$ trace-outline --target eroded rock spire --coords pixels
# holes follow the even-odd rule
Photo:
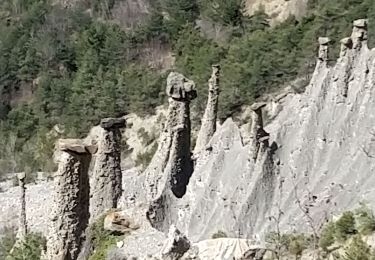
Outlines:
[[[58,169],[54,177],[54,182],[55,190],[53,207],[51,215],[51,221],[49,224],[49,229],[47,241],[47,252],[45,256],[47,260],[73,260],[77,259],[84,237],[85,230],[88,224],[89,216],[89,178],[88,174],[91,157],[92,148],[83,144],[82,140],[72,139],[60,139],[57,148],[60,155],[58,159]]]
[[[263,147],[265,148],[269,146],[268,142],[269,136],[269,134],[264,130],[263,125],[263,121],[262,108],[266,106],[266,103],[256,103],[251,106],[252,112],[252,120],[250,132],[250,151],[251,157],[255,162],[258,157],[259,150],[263,150],[262,146]]]
[[[353,22],[353,29],[351,37],[352,39],[353,45],[353,49],[359,49],[363,46],[363,42],[365,42],[365,44],[367,44],[368,36],[368,20],[366,19],[358,19]]]
[[[319,44],[319,48],[318,59],[321,61],[326,62],[328,61],[329,53],[329,43],[331,42],[330,38],[326,37],[320,37],[318,40]]]
[[[21,207],[20,210],[19,223],[19,227],[17,235],[17,239],[21,241],[23,241],[28,232],[26,216],[26,185],[25,187],[26,181],[26,176],[25,172],[22,172],[17,174],[18,182],[19,180],[20,194],[20,203]]]
[[[90,219],[94,220],[98,216],[108,210],[117,207],[117,203],[122,193],[122,183],[121,160],[121,133],[120,128],[125,127],[125,120],[121,118],[120,119],[112,118],[102,119],[100,126],[100,134],[97,141],[98,150],[95,157],[95,163],[92,176],[93,178],[90,192],[91,196],[90,203]]]
[[[191,140],[190,105],[190,101],[196,98],[197,95],[194,82],[188,79],[181,74],[173,72],[168,76],[167,83],[166,92],[169,98],[169,105],[167,117],[167,121],[161,134],[161,138],[159,143],[159,147],[148,168],[146,169],[148,196],[151,200],[159,196],[163,192],[167,185],[176,197],[181,197],[185,194],[187,185],[192,173],[193,169],[191,158],[190,144]]]
[[[167,119],[159,144],[159,148],[146,171],[146,182],[147,196],[150,204],[146,213],[148,219],[153,227],[161,231],[166,232],[174,218],[169,208],[174,199],[184,197],[188,183],[193,171],[193,165],[191,157],[190,144],[191,133],[190,116],[190,101],[196,98],[197,95],[194,82],[186,78],[182,75],[178,73],[173,72],[168,76],[166,92],[169,97],[169,105]]]
[[[198,135],[195,148],[193,153],[197,153],[204,149],[216,131],[216,126],[218,107],[218,103],[220,90],[219,86],[220,80],[220,65],[212,65],[212,74],[210,79],[208,83],[209,87],[208,99],[207,104],[204,115],[202,120],[202,124]]]

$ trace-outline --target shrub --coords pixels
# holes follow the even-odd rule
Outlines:
[[[9,260],[19,260],[23,259],[32,260],[40,260],[41,258],[42,251],[43,251],[46,245],[46,239],[40,234],[35,233],[31,233],[26,236],[24,241],[19,245],[13,248],[12,254],[11,252],[6,259]]]
[[[337,239],[337,241],[342,242],[346,241],[348,237],[357,233],[357,231],[355,227],[355,222],[354,213],[349,211],[348,212],[344,212],[340,219],[336,221],[335,226],[335,239]]]
[[[93,253],[89,258],[89,260],[99,260],[106,259],[107,253],[109,249],[115,246],[117,241],[123,237],[119,236],[115,236],[117,235],[111,233],[111,232],[104,229],[104,221],[106,214],[103,214],[99,219],[92,224],[90,228],[90,232],[92,244],[92,248],[94,249]]]
[[[371,209],[366,206],[365,204],[361,204],[360,208],[359,208],[355,211],[357,228],[360,233],[364,235],[369,235],[375,231],[375,217]]]
[[[270,248],[274,249],[274,254],[276,254],[275,258],[279,258],[284,253],[289,253],[295,256],[295,257],[299,257],[306,248],[308,247],[309,243],[309,239],[303,234],[279,234],[275,232],[272,232],[266,235],[266,242]]]
[[[327,248],[332,245],[335,241],[335,223],[331,222],[330,222],[326,224],[321,233],[321,235],[319,241],[319,245],[323,250],[327,251]]]
[[[14,245],[14,244],[16,240],[16,235],[14,230],[10,228],[6,228],[4,231],[3,229],[0,238],[0,259],[5,259]]]
[[[228,237],[226,233],[223,231],[220,230],[218,231],[212,235],[212,239],[225,238],[227,238]]]
[[[297,257],[302,255],[302,253],[306,248],[307,250],[308,243],[308,239],[302,234],[290,234],[288,237],[288,249],[289,253]]]
[[[345,248],[345,251],[341,259],[346,260],[374,260],[375,256],[371,251],[370,247],[363,241],[360,235],[355,235],[349,245]]]

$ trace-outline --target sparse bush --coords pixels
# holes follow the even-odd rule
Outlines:
[[[357,235],[352,238],[352,240],[349,245],[345,248],[345,251],[341,259],[346,260],[374,260],[375,256],[371,251],[370,247],[364,242],[360,235]]]
[[[274,250],[275,256],[277,258],[281,257],[281,255],[288,253],[293,255],[297,258],[301,255],[304,250],[308,248],[310,242],[308,238],[303,234],[279,234],[276,232],[272,232],[266,235],[266,242],[269,247]]]
[[[35,233],[31,233],[26,236],[24,241],[17,246],[13,248],[13,251],[8,255],[7,260],[25,260],[23,259],[32,260],[40,260],[41,258],[41,254],[44,249],[46,245],[46,239],[40,234]]]
[[[89,258],[89,260],[99,260],[106,259],[107,254],[109,249],[115,246],[118,241],[123,237],[121,236],[116,236],[116,235],[111,233],[111,232],[104,229],[104,221],[106,214],[103,214],[98,220],[91,225],[90,230],[91,239],[92,243],[93,253]]]
[[[369,235],[375,231],[375,217],[371,209],[366,206],[365,204],[361,204],[360,208],[358,208],[355,212],[357,228],[359,232],[363,235]]]
[[[301,256],[303,251],[306,249],[307,249],[309,241],[308,240],[303,234],[292,234],[288,236],[288,249],[289,253],[295,256],[296,258]]]
[[[353,235],[357,233],[357,231],[355,227],[355,220],[354,213],[349,211],[348,212],[344,212],[340,218],[340,219],[335,222],[335,239],[340,242],[343,242],[347,240],[349,236]]]
[[[7,229],[2,230],[0,238],[0,259],[5,259],[8,255],[14,245],[14,244],[16,240],[16,235],[14,229],[9,228],[5,228]]]
[[[226,238],[229,236],[223,231],[220,230],[218,231],[212,235],[212,239],[225,238]]]
[[[330,222],[326,224],[321,233],[321,235],[319,241],[319,245],[323,250],[327,251],[328,247],[332,245],[335,241],[335,223],[331,222]]]

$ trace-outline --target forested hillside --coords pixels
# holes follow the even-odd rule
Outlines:
[[[200,99],[194,109],[199,112],[205,103],[206,85],[210,72],[210,64],[219,63],[223,66],[222,92],[220,104],[223,119],[239,111],[242,105],[249,104],[266,93],[277,90],[298,77],[308,80],[315,63],[317,36],[328,36],[332,38],[335,50],[340,39],[350,34],[352,21],[359,18],[370,18],[370,39],[374,39],[375,29],[375,2],[371,0],[310,0],[307,14],[300,22],[292,17],[275,27],[269,27],[269,18],[261,10],[250,17],[243,15],[244,4],[239,0],[163,0],[153,1],[148,8],[146,17],[129,27],[118,21],[113,12],[116,3],[124,0],[83,0],[68,8],[47,0],[2,0],[0,7],[0,173],[19,171],[52,170],[51,156],[54,141],[57,135],[71,137],[82,135],[101,118],[108,116],[119,116],[133,112],[143,115],[152,113],[155,107],[164,103],[164,80],[168,70],[176,69],[197,82]],[[174,65],[154,66],[148,60],[162,50],[173,53],[175,58]],[[221,37],[212,37],[197,25],[203,22],[212,26]],[[338,53],[331,53],[333,62]]]

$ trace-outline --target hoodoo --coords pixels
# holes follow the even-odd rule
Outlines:
[[[268,140],[269,134],[264,130],[263,121],[262,108],[266,106],[266,103],[256,103],[251,106],[252,112],[252,119],[250,133],[250,149],[251,157],[254,161],[258,158],[258,154],[263,143],[267,145],[264,146],[268,147]]]
[[[84,239],[84,233],[88,224],[89,216],[89,177],[88,172],[91,159],[91,148],[83,144],[82,140],[74,139],[61,139],[58,144],[58,149],[60,153],[58,160],[58,169],[54,177],[54,183],[55,191],[52,212],[47,240],[47,250],[46,259],[51,260],[73,260],[77,259],[82,244]]]
[[[212,74],[210,79],[208,83],[209,88],[207,105],[205,111],[202,121],[201,127],[197,138],[196,145],[194,151],[195,154],[199,152],[206,147],[209,142],[216,131],[216,125],[218,109],[218,105],[220,90],[220,65],[212,65]]]
[[[166,124],[162,133],[158,149],[146,171],[146,189],[148,189],[148,198],[150,205],[147,212],[147,216],[151,224],[156,228],[160,230],[167,230],[169,227],[169,217],[168,206],[173,199],[184,196],[190,178],[193,172],[193,166],[190,147],[191,141],[190,103],[197,95],[194,82],[177,73],[172,72],[167,79],[167,83],[166,92],[169,97],[169,105]]]
[[[19,227],[17,235],[17,239],[20,241],[23,241],[28,232],[26,214],[26,176],[25,172],[17,173],[17,177],[19,182],[19,186],[21,191],[20,196],[20,204],[21,206],[19,220]]]
[[[110,209],[115,208],[122,193],[121,153],[121,128],[125,127],[125,119],[108,118],[101,120],[100,133],[97,143],[98,150],[95,157],[95,163],[93,171],[90,192],[90,219],[93,220],[101,214]]]

